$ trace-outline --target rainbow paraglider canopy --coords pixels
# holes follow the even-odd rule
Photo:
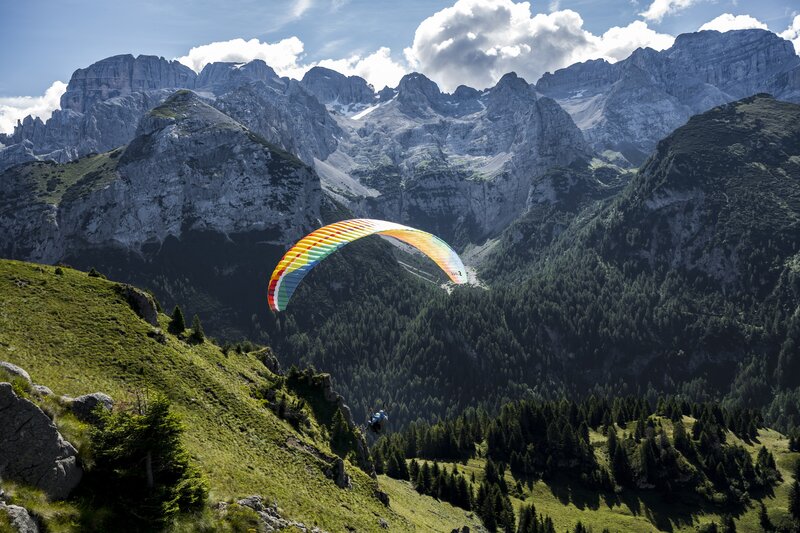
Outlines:
[[[268,297],[270,308],[277,312],[285,309],[293,293],[306,274],[325,258],[343,246],[361,238],[375,234],[387,235],[411,245],[432,259],[448,276],[453,283],[462,284],[467,282],[467,274],[462,261],[453,249],[446,243],[434,235],[417,229],[387,221],[368,219],[352,219],[334,223],[318,229],[303,238],[287,251],[274,270],[269,282]]]

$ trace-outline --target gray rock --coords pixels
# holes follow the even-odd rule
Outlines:
[[[282,517],[280,512],[276,503],[267,504],[262,496],[254,495],[238,500],[236,503],[241,506],[250,508],[257,513],[265,528],[268,532],[285,530],[290,528],[297,529],[303,532],[318,533],[325,533],[317,527],[309,528],[304,523],[295,521]],[[223,512],[227,509],[227,504],[222,502],[216,507]]]
[[[32,386],[35,393],[41,396],[51,396],[54,394],[52,390],[48,387],[43,385],[37,384],[36,384]]]
[[[8,479],[32,485],[46,492],[51,499],[61,499],[67,497],[79,482],[82,476],[82,470],[77,461],[77,450],[68,442],[64,440],[53,423],[41,409],[26,399],[17,397],[10,384],[0,382],[0,475]]]
[[[116,288],[119,292],[126,300],[137,315],[151,325],[157,327],[159,326],[158,319],[158,312],[154,298],[149,294],[135,287],[125,284],[121,284]]]
[[[36,522],[30,514],[25,508],[15,505],[8,505],[0,502],[0,513],[4,513],[8,516],[12,529],[18,533],[39,533],[39,528]]]
[[[197,76],[191,69],[176,61],[168,61],[161,57],[142,55],[135,57],[129,54],[110,57],[99,61],[84,69],[79,69],[73,73],[66,91],[61,98],[61,109],[72,110],[84,114],[95,102],[146,90],[177,87],[192,87]]]
[[[184,90],[140,120],[137,136],[119,156],[108,160],[106,185],[52,205],[33,197],[26,177],[11,170],[0,179],[0,227],[5,228],[0,238],[0,255],[22,259],[56,262],[69,250],[82,246],[110,246],[138,252],[145,243],[163,242],[169,237],[179,237],[185,232],[214,232],[227,235],[245,232],[270,232],[277,243],[291,243],[303,236],[305,228],[316,226],[320,214],[321,191],[319,179],[312,170],[293,157],[276,149],[230,117],[203,102],[197,95]],[[14,206],[27,205],[23,210]]]
[[[306,73],[301,81],[303,87],[329,109],[345,114],[351,114],[376,103],[376,96],[372,87],[363,78],[356,76],[345,76],[333,70],[318,66],[310,69]]]
[[[326,476],[333,480],[337,487],[342,488],[350,488],[351,484],[350,477],[347,473],[344,467],[344,461],[340,458],[336,457],[325,471]]]
[[[380,490],[377,489],[374,491],[374,495],[383,505],[388,507],[390,504],[390,499],[388,494]]]
[[[9,362],[4,361],[0,361],[0,369],[4,370],[13,377],[18,377],[23,379],[29,383],[33,383],[27,371],[16,365]]]
[[[800,60],[791,43],[766,30],[753,29],[726,32],[706,31],[679,35],[670,49],[658,52],[651,49],[638,49],[626,59],[613,64],[600,60],[587,61],[545,75],[535,84],[538,91],[555,99],[572,117],[595,149],[620,151],[631,163],[638,166],[652,151],[658,141],[687,121],[689,117],[718,105],[766,91],[781,99],[800,103]]]
[[[379,526],[383,529],[387,529],[389,528],[389,524],[385,519],[381,518],[379,518]]]
[[[69,403],[70,408],[74,415],[80,420],[91,423],[96,421],[95,409],[99,406],[108,411],[112,410],[113,406],[113,399],[106,394],[99,392],[83,395],[72,399]]]

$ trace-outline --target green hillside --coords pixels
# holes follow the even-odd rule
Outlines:
[[[417,517],[406,518],[393,507],[386,508],[374,495],[380,484],[349,461],[344,462],[353,487],[340,489],[324,474],[332,454],[328,428],[315,416],[321,413],[318,388],[293,386],[291,380],[274,375],[262,362],[264,351],[225,351],[211,342],[192,344],[167,332],[169,317],[159,315],[160,328],[155,328],[139,317],[118,290],[119,284],[72,269],[2,260],[0,264],[0,358],[27,369],[35,383],[47,385],[58,394],[74,396],[100,391],[110,394],[119,405],[133,400],[135,392],[166,395],[186,427],[184,444],[210,482],[210,503],[260,494],[270,501],[276,501],[287,517],[331,531],[376,530],[382,517],[393,531],[412,530]],[[274,390],[291,405],[305,399],[302,409],[310,420],[298,430],[268,409],[257,391]],[[435,531],[459,526],[452,514],[432,514],[425,519]]]

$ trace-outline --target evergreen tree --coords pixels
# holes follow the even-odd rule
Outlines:
[[[199,344],[205,342],[205,336],[199,317],[195,314],[193,318],[192,325],[192,333],[190,337],[190,341]]]
[[[176,305],[173,311],[168,329],[172,334],[179,335],[185,331],[185,321],[184,316],[180,307]]]
[[[351,436],[349,428],[341,410],[337,407],[332,420],[330,432],[331,436],[331,450],[342,458],[345,457],[349,447]]]
[[[796,477],[791,486],[788,498],[788,509],[789,513],[795,522],[800,526],[800,482]]]
[[[102,489],[94,491],[132,523],[149,528],[156,524],[164,525],[178,513],[201,508],[208,493],[207,482],[191,461],[181,442],[184,429],[178,417],[171,412],[167,399],[160,398],[146,406],[141,414],[128,411],[99,412],[99,424],[91,429],[91,437],[95,465],[89,476],[88,483]]]

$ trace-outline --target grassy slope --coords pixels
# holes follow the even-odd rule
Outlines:
[[[419,531],[423,532],[431,531],[435,532],[448,531],[467,525],[472,531],[483,531],[480,519],[473,513],[418,493],[413,487],[410,482],[392,479],[387,476],[379,476],[381,488],[389,494],[392,507],[406,518]]]
[[[597,532],[607,528],[611,531],[653,531],[694,532],[698,525],[714,521],[720,524],[721,514],[720,510],[698,501],[679,498],[675,503],[665,503],[658,493],[643,491],[626,491],[622,494],[602,493],[587,489],[578,483],[570,483],[568,479],[536,481],[532,489],[524,487],[524,500],[512,496],[512,501],[517,509],[524,503],[534,503],[538,512],[548,515],[553,519],[557,531],[571,530],[579,520]],[[762,444],[766,446],[774,455],[784,480],[771,492],[762,497],[773,523],[777,523],[787,516],[787,501],[790,484],[793,480],[791,473],[794,462],[800,458],[800,453],[789,453],[787,438],[779,433],[769,429],[761,429],[759,435],[758,442],[747,443],[728,433],[728,443],[742,445],[755,457]],[[744,512],[734,516],[738,532],[760,532],[757,502],[753,502]],[[466,465],[457,464],[458,470],[468,476],[474,474],[477,482],[481,481],[485,464],[484,459],[470,459]],[[606,437],[593,431],[590,437],[599,461],[606,462],[605,445]],[[508,470],[505,476],[510,488],[516,483]],[[690,430],[693,419],[685,418],[686,425]],[[669,433],[669,421],[662,421]]]
[[[114,283],[66,268],[57,276],[54,267],[2,260],[0,266],[0,358],[27,368],[34,381],[51,387],[56,393],[74,396],[97,391],[109,392],[118,402],[131,399],[132,390],[146,388],[167,394],[186,425],[186,445],[209,477],[212,501],[258,494],[277,501],[286,514],[294,519],[332,531],[343,531],[350,526],[362,531],[376,529],[380,517],[385,518],[393,530],[405,531],[414,528],[410,522],[372,497],[377,483],[352,465],[346,465],[353,480],[353,489],[341,490],[322,474],[320,460],[287,444],[287,437],[295,436],[330,455],[330,449],[323,439],[300,435],[249,395],[249,384],[266,382],[271,375],[252,354],[226,356],[213,343],[191,346],[168,334],[165,346],[147,335],[155,329],[137,316],[114,289]],[[168,317],[160,315],[161,327],[166,330]],[[433,517],[434,530],[445,527]]]

